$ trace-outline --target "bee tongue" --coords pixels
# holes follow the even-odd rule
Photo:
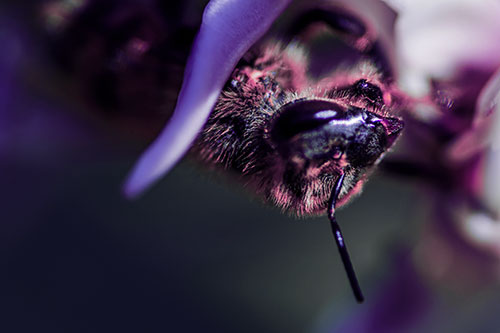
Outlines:
[[[352,289],[355,297],[358,303],[362,303],[364,300],[361,289],[357,280],[356,275],[349,256],[344,240],[342,233],[338,224],[336,220],[335,213],[335,205],[340,193],[342,186],[345,174],[342,173],[336,182],[330,198],[327,213],[330,220],[333,234],[342,260]]]

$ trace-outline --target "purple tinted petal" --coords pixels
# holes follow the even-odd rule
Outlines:
[[[490,144],[485,146],[485,158],[482,176],[482,181],[484,185],[482,196],[485,203],[494,211],[500,215],[500,193],[499,191],[500,179],[499,173],[500,161],[500,74],[500,68],[483,90],[478,101],[478,108],[475,121],[476,124],[486,123],[489,125],[487,133],[488,139],[487,143]]]
[[[497,110],[500,103],[500,69],[497,69],[496,73],[492,75],[492,76],[482,90],[479,97],[478,97],[474,122],[474,124],[478,124],[482,122],[489,116]]]
[[[255,0],[251,1],[241,0],[211,0],[205,10],[199,33],[195,42],[186,68],[183,84],[174,114],[161,134],[142,156],[129,177],[125,185],[124,191],[127,196],[132,197],[137,196],[172,168],[180,159],[184,155],[206,121],[216,101],[225,82],[241,57],[269,28],[275,19],[288,4],[291,0]]]

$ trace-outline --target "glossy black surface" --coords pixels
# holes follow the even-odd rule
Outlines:
[[[338,248],[347,276],[355,297],[358,303],[361,303],[365,300],[358,281],[345,243],[344,238],[339,225],[337,222],[335,214],[335,209],[336,203],[341,191],[344,178],[345,174],[341,174],[337,180],[332,193],[329,204],[327,214],[329,219],[331,223],[332,232]]]
[[[395,118],[384,118],[366,110],[354,107],[347,109],[333,102],[321,100],[304,100],[288,103],[280,109],[280,114],[273,124],[270,137],[282,155],[286,158],[297,155],[310,160],[331,158],[346,153],[347,161],[354,167],[364,167],[374,163],[379,156],[392,144],[402,128],[402,122]]]

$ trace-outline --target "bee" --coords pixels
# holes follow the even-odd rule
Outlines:
[[[328,213],[336,241],[357,300],[361,302],[363,297],[352,268],[340,229],[334,216],[335,206],[344,204],[360,192],[369,175],[394,144],[402,132],[403,122],[399,115],[405,101],[394,86],[390,71],[376,41],[369,40],[369,29],[359,20],[344,11],[336,11],[314,8],[302,13],[293,27],[293,39],[284,45],[280,40],[267,40],[265,44],[256,46],[237,66],[220,95],[216,105],[192,149],[192,153],[206,165],[234,173],[253,191],[269,202],[288,212],[301,216]],[[322,60],[327,70],[318,74],[311,73],[315,68],[313,49],[315,40],[322,38],[339,43],[345,53],[344,59]]]
[[[240,60],[221,92],[207,121],[190,149],[190,155],[211,169],[233,174],[248,188],[269,203],[297,216],[319,215],[327,212],[338,248],[356,298],[360,303],[363,299],[335,214],[335,208],[344,204],[361,192],[364,183],[387,152],[391,149],[402,132],[404,126],[400,112],[405,106],[405,99],[395,86],[391,66],[374,30],[345,8],[318,5],[297,10],[286,17],[292,17],[258,42]],[[171,50],[160,41],[169,39],[148,37],[146,45],[152,50],[126,57],[119,53],[136,67],[140,67],[142,57],[156,64],[164,53],[157,50]],[[108,66],[108,70],[119,76],[123,69]]]
[[[403,127],[403,122],[395,116],[390,88],[370,65],[364,62],[346,71],[342,69],[320,82],[311,83],[293,68],[306,68],[304,64],[294,63],[286,49],[264,50],[263,56],[250,64],[237,68],[223,91],[213,111],[195,144],[192,152],[206,165],[237,173],[244,183],[268,201],[284,210],[300,216],[323,213],[336,180],[344,173],[344,181],[339,196],[339,204],[343,204],[360,191],[362,184],[372,169],[397,139]]]

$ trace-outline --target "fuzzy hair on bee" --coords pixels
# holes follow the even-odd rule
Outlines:
[[[271,203],[286,211],[299,216],[324,213],[335,182],[345,168],[345,179],[340,193],[339,204],[343,204],[360,191],[366,178],[385,153],[378,154],[374,160],[367,163],[351,164],[340,150],[317,159],[296,155],[290,158],[289,154],[282,155],[271,136],[272,127],[276,124],[284,106],[299,102],[312,101],[334,102],[342,108],[357,108],[368,111],[383,118],[396,117],[403,102],[393,85],[369,59],[363,59],[354,65],[340,65],[330,73],[318,79],[307,77],[308,59],[306,49],[295,43],[285,45],[272,43],[260,47],[259,56],[249,61],[241,62],[232,75],[221,94],[212,113],[194,146],[193,150],[205,164],[224,170],[236,172],[247,186]],[[390,132],[395,135],[403,126],[394,119]]]

